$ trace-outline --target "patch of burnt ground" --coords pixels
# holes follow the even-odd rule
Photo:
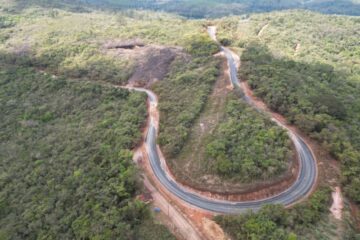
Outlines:
[[[185,56],[185,54],[180,47],[171,47],[148,44],[148,45],[139,39],[134,39],[132,40],[112,40],[107,42],[103,45],[103,49],[108,53],[125,60],[132,60],[135,64],[134,71],[128,82],[134,86],[148,87],[157,81],[164,79],[169,71],[171,63],[179,56]]]
[[[133,49],[137,47],[143,47],[146,45],[139,39],[132,39],[128,40],[118,40],[108,41],[108,42],[104,44],[104,48],[109,49]]]
[[[138,85],[148,87],[155,82],[163,79],[168,74],[169,70],[171,64],[180,53],[180,50],[176,48],[151,47],[150,47],[146,51],[146,57],[138,61],[136,68],[134,73],[129,80],[130,84]]]

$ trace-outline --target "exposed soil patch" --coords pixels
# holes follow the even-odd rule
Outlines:
[[[213,221],[209,219],[204,217],[202,220],[203,225],[206,232],[210,233],[213,238],[211,239],[218,240],[225,240],[227,239],[225,236],[224,232],[220,226]]]
[[[146,49],[145,58],[139,59],[137,66],[134,73],[129,80],[129,83],[139,86],[143,86],[148,87],[157,81],[162,80],[166,76],[169,71],[170,65],[181,52],[181,50],[177,48],[150,47]]]
[[[335,218],[339,220],[343,219],[342,218],[342,211],[344,207],[343,199],[342,196],[341,192],[340,187],[336,187],[334,192],[332,192],[332,196],[333,202],[331,207],[330,210]]]
[[[155,82],[164,79],[169,71],[170,66],[176,57],[182,56],[184,57],[187,55],[178,47],[169,47],[154,45],[147,45],[138,39],[133,40],[124,40],[126,41],[117,40],[109,41],[103,45],[103,50],[107,53],[125,60],[135,62],[134,72],[128,81],[131,85],[141,87],[150,87]]]

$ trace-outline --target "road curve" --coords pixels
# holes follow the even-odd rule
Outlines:
[[[268,204],[277,204],[290,205],[300,200],[308,195],[311,191],[316,181],[317,175],[317,168],[315,159],[311,151],[304,141],[296,134],[275,119],[278,124],[287,129],[290,136],[294,144],[299,157],[299,172],[298,177],[294,183],[285,191],[271,197],[253,201],[235,202],[212,199],[186,189],[175,181],[166,171],[166,163],[160,160],[159,149],[156,142],[157,132],[157,127],[156,120],[150,113],[150,119],[147,133],[145,143],[149,161],[154,174],[162,185],[171,193],[182,200],[198,208],[217,213],[234,214],[245,212],[250,209],[256,211],[263,205]],[[240,87],[239,81],[237,77],[237,66],[232,53],[229,49],[222,47],[222,51],[224,52],[229,64],[231,81],[234,86]],[[150,108],[157,108],[157,98],[155,94],[149,90],[141,88],[129,88],[138,91],[145,92],[148,96],[150,104]],[[209,32],[210,36],[216,41],[215,30],[210,27]],[[251,100],[248,96],[244,96],[244,99],[251,104]]]

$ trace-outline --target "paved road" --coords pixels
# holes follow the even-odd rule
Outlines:
[[[240,213],[249,210],[247,209],[258,210],[263,204],[278,204],[289,205],[305,197],[311,190],[316,181],[317,173],[317,167],[313,156],[309,148],[299,136],[289,130],[289,135],[294,143],[300,159],[299,176],[292,186],[280,194],[264,199],[254,201],[236,202],[216,200],[203,196],[186,189],[172,179],[167,173],[165,169],[164,162],[160,161],[159,154],[156,143],[157,131],[155,121],[151,115],[150,123],[146,139],[146,147],[151,166],[154,173],[162,185],[170,192],[179,198],[188,203],[199,208],[214,212],[232,214]],[[240,87],[239,81],[237,77],[237,70],[236,63],[229,49],[222,47],[226,57],[227,57],[230,69],[231,80],[234,86]],[[139,88],[134,88],[134,90],[142,91],[148,94],[151,105],[157,107],[157,101],[156,97],[151,91]],[[208,29],[210,34],[216,41],[215,34],[212,29]],[[243,96],[247,102],[252,101],[247,96]]]

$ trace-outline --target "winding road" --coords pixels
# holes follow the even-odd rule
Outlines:
[[[177,183],[167,172],[166,161],[161,161],[160,154],[160,149],[157,145],[156,141],[158,129],[158,118],[154,114],[150,114],[150,119],[147,133],[145,143],[149,161],[154,174],[159,182],[171,193],[182,200],[193,206],[209,211],[218,213],[233,214],[241,213],[250,209],[255,211],[265,204],[277,204],[290,205],[304,198],[311,192],[317,177],[317,167],[316,162],[311,150],[301,137],[299,136],[280,122],[275,119],[273,119],[277,124],[287,129],[288,133],[294,144],[299,157],[299,173],[297,178],[293,184],[285,191],[271,197],[253,201],[235,202],[212,199],[206,196],[193,192]],[[230,78],[233,86],[241,88],[239,80],[237,77],[237,65],[234,58],[234,54],[229,48],[221,47],[221,51],[225,54],[228,62],[230,73]],[[141,88],[129,88],[137,91],[146,92],[150,103],[150,112],[157,111],[157,98],[155,94],[149,90]],[[208,31],[212,39],[216,41],[216,27],[209,27]],[[253,105],[249,96],[244,95],[244,100]]]

